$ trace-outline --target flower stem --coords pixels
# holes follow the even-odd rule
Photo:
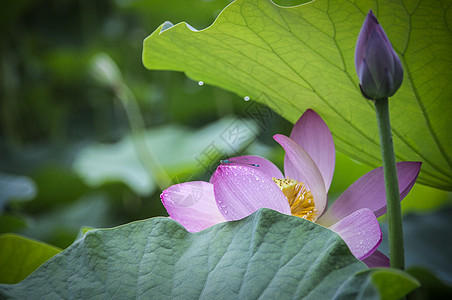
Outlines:
[[[387,203],[387,209],[389,225],[389,232],[390,264],[392,268],[404,269],[404,256],[403,233],[399,188],[393,143],[388,104],[388,98],[386,98],[375,101],[375,105],[380,137],[380,141],[384,173],[386,193]]]
[[[124,84],[120,84],[114,89],[116,95],[123,105],[127,115],[131,128],[132,136],[132,140],[138,157],[150,175],[154,178],[157,185],[162,191],[172,184],[171,180],[163,167],[155,156],[146,142],[145,129],[145,123],[137,101],[131,90]]]

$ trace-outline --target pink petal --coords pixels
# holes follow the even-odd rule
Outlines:
[[[217,169],[213,176],[215,200],[222,214],[226,220],[237,220],[246,217],[261,208],[268,208],[290,215],[291,213],[288,201],[280,189],[269,176],[261,172],[257,168],[236,164],[222,164]]]
[[[327,227],[333,224],[342,218],[355,211],[362,208],[369,208],[378,217],[386,213],[386,197],[384,181],[383,168],[380,167],[371,171],[360,178],[349,187],[331,206],[317,221],[320,224]],[[422,162],[398,162],[397,167],[400,195],[401,200],[408,194],[415,182],[418,176]]]
[[[315,111],[308,109],[295,124],[291,133],[290,138],[299,144],[309,155],[318,167],[324,179],[326,192],[328,191],[333,177],[335,162],[335,147],[331,132],[326,124],[320,116]]]
[[[284,178],[284,176],[277,166],[276,166],[270,161],[265,158],[258,156],[254,156],[250,155],[248,156],[242,156],[230,158],[227,158],[228,164],[235,165],[243,165],[255,168],[271,177],[279,178],[280,179]],[[213,174],[212,176],[209,182],[213,182]],[[252,165],[257,163],[258,167],[252,166]]]
[[[221,214],[215,202],[213,190],[213,185],[210,183],[199,181],[195,181],[173,185],[164,191],[163,191],[160,197],[164,206],[171,218],[180,223],[190,232],[195,232],[200,231],[218,223],[226,221]]]
[[[378,222],[372,211],[366,208],[363,208],[342,219],[330,227],[329,228],[341,236],[341,237],[345,242],[354,256],[359,259],[362,260],[370,256],[378,247],[382,239],[382,233]]]
[[[363,260],[362,261],[366,264],[368,268],[389,268],[390,266],[390,261],[388,257],[379,251],[377,249],[373,254]]]
[[[327,197],[324,180],[316,164],[306,152],[293,140],[283,135],[278,134],[273,137],[285,150],[286,154],[284,163],[285,173],[286,177],[300,181],[306,184],[310,191],[314,199],[318,215],[322,214],[326,206],[327,201]]]

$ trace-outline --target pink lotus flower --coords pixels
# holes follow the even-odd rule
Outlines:
[[[377,218],[386,212],[386,201],[383,172],[381,167],[366,174],[354,183],[327,209],[327,195],[333,176],[335,161],[335,149],[331,133],[322,119],[312,110],[307,110],[295,124],[290,137],[278,134],[273,137],[286,151],[284,165],[285,177],[274,164],[264,158],[256,156],[244,156],[232,158],[218,167],[209,182],[196,181],[173,185],[161,194],[162,201],[171,218],[182,224],[189,232],[196,232],[221,222],[239,220],[262,208],[273,209],[285,214],[297,216],[319,224],[339,234],[357,258],[364,261],[368,266],[389,266],[389,261],[384,255],[376,250],[381,242],[382,234]],[[420,170],[421,162],[402,162],[397,164],[401,199],[405,197],[415,183]]]

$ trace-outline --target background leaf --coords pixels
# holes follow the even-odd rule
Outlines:
[[[361,272],[350,278],[339,288],[333,299],[337,300],[344,299],[348,300],[353,299],[357,300],[361,299],[366,300],[374,299],[395,300],[399,299],[420,286],[420,283],[413,277],[409,274],[399,270],[391,269],[372,269],[362,272]]]
[[[29,239],[28,238],[13,234],[5,234],[0,236],[0,283],[5,283],[10,284],[19,282],[25,278],[43,263],[61,251],[61,249],[55,247],[47,244]]]
[[[190,299],[199,298],[215,299],[237,297],[251,299],[260,296],[264,298],[287,297],[310,299],[331,298],[341,283],[358,271],[365,270],[365,265],[354,258],[343,241],[334,232],[300,218],[284,215],[264,208],[243,220],[219,224],[201,232],[190,234],[177,223],[167,218],[156,218],[132,223],[112,229],[90,230],[80,240],[52,259],[23,281],[15,285],[0,285],[1,297],[25,298],[30,295],[67,298],[71,294],[82,298],[93,297],[134,298],[165,297]]]
[[[210,27],[199,32],[182,22],[163,31],[161,25],[144,41],[143,62],[148,69],[183,71],[191,78],[215,85],[266,104],[293,123],[308,108],[312,108],[320,114],[331,128],[337,148],[349,156],[374,167],[381,165],[380,153],[376,120],[372,104],[361,96],[354,66],[354,47],[360,28],[369,9],[373,9],[401,58],[405,71],[405,79],[399,91],[391,100],[391,112],[396,154],[399,161],[421,160],[423,165],[418,182],[442,189],[452,190],[452,133],[449,119],[452,114],[452,87],[449,82],[452,75],[452,36],[449,23],[451,1],[425,1],[411,2],[382,0],[372,3],[360,2],[317,0],[297,7],[281,8],[270,1],[248,0],[237,0],[228,6]]]
[[[418,267],[412,267],[406,271],[413,276],[421,283],[421,288],[414,291],[412,299],[444,299],[444,300],[452,298],[452,287],[445,284],[429,271],[427,269]]]
[[[206,170],[212,163],[216,168],[219,159],[234,155],[242,150],[254,140],[259,132],[257,125],[251,120],[229,117],[210,124],[199,130],[195,131],[179,126],[171,125],[149,130],[144,136],[145,142],[153,152],[157,160],[164,168],[171,178],[179,178],[187,174],[195,174]],[[156,188],[152,175],[148,173],[137,155],[130,134],[117,143],[111,144],[94,143],[80,151],[74,162],[74,168],[89,185],[97,187],[107,182],[116,181],[123,182],[139,195],[150,195]],[[207,151],[212,152],[207,159],[201,154]],[[213,144],[222,151],[214,151],[209,147]]]
[[[427,214],[412,213],[408,214],[403,217],[404,232],[405,264],[408,267],[422,267],[428,270],[432,270],[433,273],[447,284],[452,286],[452,262],[450,258],[452,251],[452,236],[450,229],[452,226],[452,207],[448,206]],[[381,225],[383,235],[383,239],[379,250],[386,254],[389,254],[388,229],[387,222]]]
[[[380,269],[376,270],[371,270],[371,280],[374,285],[380,293],[380,298],[387,300],[395,300],[399,299],[420,286],[420,284],[415,278],[404,272],[399,270],[389,269]]]
[[[2,173],[0,171],[0,211],[1,213],[10,200],[27,200],[31,199],[36,196],[36,187],[34,182],[30,178],[23,176],[19,176],[8,174]]]

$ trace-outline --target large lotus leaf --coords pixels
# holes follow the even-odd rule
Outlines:
[[[14,285],[0,285],[0,297],[12,297],[20,300],[32,296],[36,298],[68,298],[73,295],[82,298],[94,297],[124,299],[136,298],[213,299],[240,298],[255,299],[261,296],[268,299],[283,298],[330,299],[341,284],[357,272],[367,269],[363,263],[355,259],[339,236],[330,230],[300,218],[284,215],[268,209],[262,209],[243,220],[219,224],[199,233],[189,233],[179,224],[169,218],[156,218],[132,223],[111,229],[90,230],[80,239],[68,248],[48,261],[23,281]]]
[[[449,119],[452,114],[452,86],[450,82],[452,75],[452,35],[449,21],[452,17],[451,0],[437,1],[432,0],[406,1],[383,0],[371,1],[339,1],[317,0],[299,6],[287,8],[281,7],[268,0],[237,0],[225,8],[212,25],[204,30],[198,31],[184,23],[174,25],[166,21],[144,41],[143,61],[146,68],[183,71],[191,78],[232,91],[243,97],[248,96],[252,99],[266,104],[294,123],[307,108],[315,109],[325,120],[332,131],[337,148],[349,156],[374,167],[381,165],[378,131],[373,105],[361,96],[354,64],[354,49],[359,30],[369,9],[373,9],[400,57],[405,71],[405,79],[399,91],[390,100],[390,108],[397,159],[401,161],[412,160],[424,162],[418,182],[443,189],[452,190],[452,132]]]
[[[16,283],[21,281],[31,273],[43,263],[61,251],[61,249],[55,247],[47,244],[29,239],[28,238],[13,234],[0,235],[0,283]]]

